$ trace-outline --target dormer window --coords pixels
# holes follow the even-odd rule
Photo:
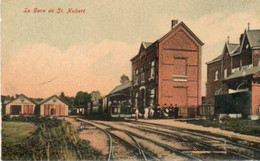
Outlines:
[[[215,79],[213,80],[217,81],[218,79],[218,71],[215,71]]]

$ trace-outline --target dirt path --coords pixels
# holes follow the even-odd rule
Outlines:
[[[89,128],[87,125],[86,129],[79,132],[79,138],[83,140],[86,140],[90,142],[90,146],[94,149],[99,152],[103,155],[107,155],[108,153],[109,146],[108,145],[108,139],[106,135],[101,131],[95,128],[89,126]],[[74,118],[70,118],[66,117],[65,120],[69,122],[75,127],[78,129],[80,128],[80,123],[75,120]]]
[[[174,127],[186,129],[202,131],[209,132],[215,134],[223,135],[229,137],[238,138],[236,139],[241,139],[249,141],[251,141],[255,142],[260,143],[260,137],[255,136],[251,136],[237,133],[230,131],[223,130],[219,128],[208,127],[204,127],[200,125],[189,124],[189,123],[172,120],[147,120],[139,119],[138,121],[142,122],[153,123],[164,125],[172,126]]]

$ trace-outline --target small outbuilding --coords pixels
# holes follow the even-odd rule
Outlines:
[[[5,105],[5,113],[8,115],[33,115],[35,114],[35,110],[36,104],[34,101],[23,94],[22,94],[20,95],[19,95],[14,99],[9,102]]]
[[[54,95],[50,97],[46,99],[45,99],[38,103],[37,107],[38,111],[38,115],[44,116],[48,116],[52,115],[57,116],[68,116],[68,104],[61,100],[57,95]]]

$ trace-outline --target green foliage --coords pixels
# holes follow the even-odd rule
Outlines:
[[[21,141],[25,139],[25,138],[29,136],[34,132],[37,127],[37,126],[32,123],[24,122],[7,121],[3,121],[2,124],[2,133],[3,145],[6,141],[6,143],[13,143]]]
[[[123,84],[129,81],[129,77],[124,74],[120,77],[120,82]]]
[[[87,107],[87,103],[91,101],[91,95],[86,92],[79,91],[76,95],[75,99],[75,103],[74,101],[76,107],[81,108],[85,108]]]
[[[101,98],[101,93],[98,91],[92,91],[91,94],[91,100],[93,101],[97,100]]]
[[[12,96],[6,95],[8,96],[1,95],[1,100],[2,104],[12,100],[15,98]]]
[[[42,118],[31,118],[38,127],[33,134],[21,141],[17,142],[3,142],[2,151],[2,159],[7,160],[77,160],[96,159],[99,154],[90,148],[89,142],[85,141],[79,139],[76,131],[73,126],[72,126],[67,122],[56,119]],[[30,119],[18,118],[21,120],[27,121]],[[14,121],[18,121],[17,117]]]
[[[72,97],[66,96],[64,92],[61,92],[60,96],[58,97],[62,98],[60,99],[66,102],[68,105],[69,103],[69,108],[71,108],[75,107],[75,101],[74,103],[75,99],[76,98]]]
[[[207,127],[214,127],[219,128],[225,130],[232,131],[243,134],[251,135],[256,136],[260,136],[260,120],[254,120],[256,121],[242,119],[238,119],[224,118],[221,123],[217,120],[212,120],[214,121],[208,120],[192,120],[186,121],[186,122]]]

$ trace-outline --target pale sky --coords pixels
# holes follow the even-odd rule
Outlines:
[[[120,75],[125,74],[131,78],[131,66],[130,59],[138,53],[141,41],[149,41],[153,42],[165,34],[170,30],[170,24],[172,19],[176,19],[185,23],[205,44],[202,51],[202,95],[205,95],[206,69],[205,61],[206,62],[221,54],[228,35],[230,38],[230,42],[238,43],[240,34],[246,29],[249,21],[251,29],[260,29],[260,0],[254,0],[151,0],[105,0],[101,1],[85,0],[72,1],[66,0],[2,0],[2,37],[1,66],[2,70],[1,83],[1,91],[3,95],[13,95],[22,93],[30,97],[47,97],[54,94],[60,94],[63,90],[66,95],[73,96],[79,91],[85,91],[90,92],[94,90],[98,90],[104,95],[110,92],[115,86],[120,84]],[[79,9],[85,9],[85,13],[81,14],[33,13],[24,13],[25,8],[32,10],[36,8],[47,10],[61,8],[66,11],[68,8]]]

